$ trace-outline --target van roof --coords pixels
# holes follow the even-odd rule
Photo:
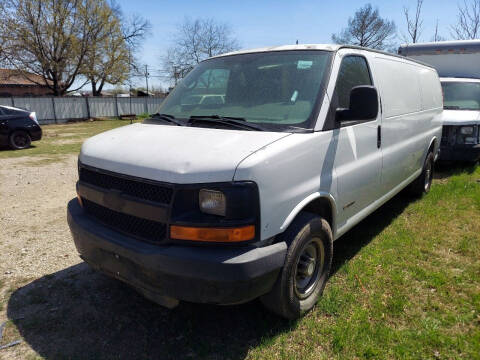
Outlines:
[[[402,56],[396,54],[374,49],[352,45],[330,44],[300,44],[296,45],[286,45],[267,47],[248,49],[241,50],[218,55],[211,58],[221,57],[244,54],[253,53],[265,52],[280,51],[303,50],[321,50],[326,51],[335,52],[341,49],[346,48],[361,50],[383,54],[383,55],[396,57],[404,60],[409,61],[431,68],[433,68],[432,66],[426,63],[413,59]]]

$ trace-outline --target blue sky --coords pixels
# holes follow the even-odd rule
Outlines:
[[[152,25],[152,30],[139,55],[141,62],[150,65],[152,75],[158,75],[157,71],[161,68],[161,59],[171,42],[172,34],[185,17],[196,18],[210,17],[230,24],[242,48],[250,48],[274,45],[293,44],[298,39],[300,43],[331,43],[331,34],[342,29],[356,9],[364,5],[368,1],[341,0],[287,1],[279,0],[275,1],[267,0],[216,1],[208,0],[199,1],[189,0],[175,1],[133,0],[117,0],[125,14],[137,13],[148,19]],[[424,24],[421,41],[430,41],[433,35],[436,21],[438,18],[440,34],[444,37],[450,38],[449,28],[456,20],[458,5],[457,0],[424,0],[423,13]],[[372,5],[378,7],[381,16],[395,21],[399,35],[406,33],[403,6],[408,6],[413,13],[417,0],[385,0],[383,1],[371,1]],[[151,78],[150,82],[156,85],[166,84],[158,78]],[[137,83],[141,87],[143,82],[139,79]]]

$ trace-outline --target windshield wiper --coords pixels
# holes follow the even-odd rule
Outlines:
[[[460,110],[460,107],[458,106],[447,106],[449,105],[443,107],[445,108],[443,109],[448,110]]]
[[[163,120],[170,123],[175,124],[179,126],[184,126],[185,124],[184,122],[175,118],[175,116],[168,114],[164,114],[156,113],[151,116],[151,119],[158,119]]]
[[[252,130],[265,131],[265,129],[259,125],[248,122],[245,118],[214,115],[194,115],[189,117],[189,124],[199,121],[210,122],[220,124],[233,126],[238,128]]]

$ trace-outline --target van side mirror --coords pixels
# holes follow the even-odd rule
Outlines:
[[[336,110],[336,119],[338,122],[347,121],[366,121],[376,119],[378,114],[378,94],[377,89],[373,86],[355,86],[350,93],[350,107],[347,109],[340,108]]]

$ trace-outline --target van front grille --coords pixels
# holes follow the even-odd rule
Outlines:
[[[84,167],[80,167],[79,172],[79,177],[80,181],[108,190],[114,189],[120,191],[124,194],[150,201],[165,204],[170,204],[173,193],[173,189],[169,187],[142,181],[144,180],[135,180],[102,172],[93,171]]]
[[[114,211],[105,207],[85,199],[82,199],[82,201],[85,211],[90,215],[105,225],[112,228],[112,229],[140,239],[149,242],[157,244],[164,242],[166,238],[167,225],[165,224],[137,217]]]

